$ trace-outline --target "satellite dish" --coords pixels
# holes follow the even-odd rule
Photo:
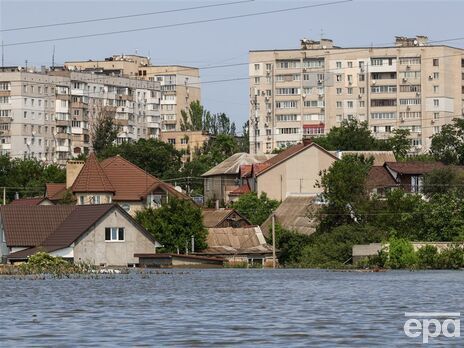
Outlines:
[[[417,45],[418,43],[418,41],[416,39],[413,41],[414,45]]]

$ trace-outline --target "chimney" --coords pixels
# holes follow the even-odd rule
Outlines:
[[[85,163],[84,161],[80,160],[68,160],[66,164],[66,189],[70,188],[79,174]]]
[[[312,140],[310,136],[303,136],[303,137],[302,141],[304,146],[307,146],[311,144],[312,142]]]

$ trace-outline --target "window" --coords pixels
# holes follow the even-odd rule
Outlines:
[[[336,80],[337,82],[341,82],[342,80],[342,75],[341,74],[337,74],[336,76]]]
[[[416,99],[400,99],[400,105],[417,105],[421,104],[421,99],[414,98]]]
[[[254,67],[255,71],[259,70],[260,68],[260,64],[254,64]]]
[[[397,87],[394,85],[384,85],[382,86],[372,86],[371,88],[371,92],[374,93],[394,93],[397,91]]]
[[[419,85],[401,85],[400,88],[400,92],[421,92],[421,86]]]
[[[347,90],[347,94],[352,95],[353,93],[353,88],[352,87],[348,87]]]
[[[347,77],[347,81],[350,83],[354,82],[353,81],[353,76],[350,74],[348,74]]]
[[[434,120],[439,119],[439,112],[435,112],[434,115],[434,119],[436,119]]]
[[[338,108],[342,108],[342,102],[341,101],[337,101],[336,103],[336,107]]]
[[[435,58],[434,60],[433,58],[433,66],[439,66],[439,59]]]
[[[337,61],[336,64],[336,68],[338,69],[342,68],[342,63],[339,61]]]
[[[434,72],[433,77],[433,79],[439,79],[439,73],[438,72]]]
[[[371,119],[395,119],[396,117],[396,113],[392,112],[378,112],[376,113],[371,113]]]
[[[276,91],[276,95],[299,95],[300,93],[300,88],[277,88]]]
[[[299,121],[299,119],[298,115],[294,114],[289,114],[291,115],[276,115],[276,121],[280,122],[284,122]]]
[[[359,93],[361,94],[365,94],[365,88],[364,87],[360,87],[359,89]]]
[[[359,101],[359,107],[365,107],[365,101]]]
[[[435,99],[433,100],[434,104],[434,107],[438,107],[439,105],[439,99]]]
[[[297,101],[277,101],[276,104],[276,108],[286,109],[287,108],[297,108]]]
[[[125,231],[124,227],[106,227],[105,230],[105,241],[124,241],[124,237]]]
[[[175,145],[176,143],[176,139],[174,138],[168,138],[168,144]]]
[[[421,61],[420,57],[401,57],[403,58],[399,58],[399,61],[400,65],[416,65],[421,63]]]
[[[363,74],[359,74],[358,76],[358,80],[361,81],[365,81],[365,75]]]
[[[300,129],[298,128],[277,128],[276,130],[276,134],[298,134],[300,131]]]
[[[336,93],[337,95],[341,95],[342,93],[342,88],[336,88]]]
[[[371,102],[371,106],[374,107],[381,107],[392,106],[396,106],[397,104],[397,100],[395,99],[372,99]]]
[[[347,101],[347,107],[349,108],[353,108],[353,101]]]
[[[188,139],[186,138],[182,138],[181,140],[181,144],[185,145],[188,144]]]
[[[255,77],[254,79],[254,83],[257,84],[261,83],[260,82],[260,77]]]
[[[101,203],[101,199],[99,198],[102,198],[98,195],[96,195],[91,198],[91,203],[94,204],[99,204]]]
[[[277,67],[281,69],[298,68],[300,67],[300,61],[298,60],[285,60],[283,61],[278,61],[277,63]]]
[[[347,66],[349,67],[347,68],[352,68],[353,66],[353,65],[352,61],[348,61]]]
[[[434,85],[433,88],[433,92],[435,93],[439,93],[439,86],[438,85]]]

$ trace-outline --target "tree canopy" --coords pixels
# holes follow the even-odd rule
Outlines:
[[[163,251],[170,252],[185,251],[186,247],[190,250],[192,236],[194,237],[195,245],[195,251],[204,250],[207,246],[206,242],[207,232],[203,225],[201,209],[190,201],[173,198],[169,197],[169,202],[156,209],[150,208],[136,212],[136,220],[152,234],[159,243],[163,245]]]
[[[99,110],[94,123],[91,128],[92,140],[92,146],[94,151],[98,154],[106,149],[111,146],[117,138],[120,128],[115,122],[115,112],[108,107],[104,107]]]
[[[259,196],[255,193],[248,193],[240,196],[238,200],[232,204],[232,207],[245,216],[252,224],[257,225],[261,225],[275,210],[279,206],[279,202],[275,200],[269,199],[265,193],[263,193]]]
[[[444,125],[439,133],[433,135],[430,149],[430,153],[436,160],[441,161],[446,164],[453,164],[464,165],[464,119],[454,119],[452,124]]]

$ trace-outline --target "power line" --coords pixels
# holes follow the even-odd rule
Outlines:
[[[33,44],[38,43],[60,41],[77,39],[113,35],[118,34],[135,32],[152,30],[185,26],[205,23],[209,23],[235,19],[252,17],[293,11],[311,8],[328,6],[331,5],[336,5],[351,2],[354,0],[340,0],[331,2],[316,4],[287,8],[243,14],[230,16],[191,21],[155,26],[130,29],[114,31],[80,35],[61,37],[56,38],[35,40],[9,43],[4,44],[5,47],[14,46]]]
[[[240,4],[245,3],[253,2],[256,0],[243,0],[239,1],[223,3],[197,6],[167,10],[152,12],[147,12],[135,14],[109,17],[104,17],[91,19],[63,22],[30,26],[9,28],[5,29],[0,29],[0,32],[8,32],[25,30],[43,28],[51,27],[72,25],[79,24],[113,20],[139,17],[170,13],[187,11],[201,9],[224,6]]]

